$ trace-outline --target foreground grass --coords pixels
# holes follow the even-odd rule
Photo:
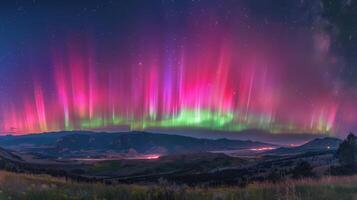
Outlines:
[[[37,175],[17,174],[8,172],[0,171],[0,200],[5,199],[33,199],[39,200],[82,199],[118,199],[122,200],[131,199],[146,199],[150,200],[171,199],[232,199],[273,200],[277,199],[286,200],[316,200],[320,199],[327,200],[346,200],[353,200],[357,199],[357,176],[345,177],[327,177],[317,180],[308,179],[289,181],[276,184],[268,183],[257,183],[249,185],[245,188],[233,187],[209,188],[193,188],[164,184],[157,186],[123,185],[109,186],[98,184],[68,182],[63,179],[44,175]]]

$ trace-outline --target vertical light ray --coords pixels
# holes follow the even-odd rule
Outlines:
[[[39,127],[40,125],[40,130],[45,131],[49,130],[47,128],[46,111],[45,106],[43,93],[41,87],[37,85],[35,85],[34,93],[35,99],[36,108],[37,112]]]

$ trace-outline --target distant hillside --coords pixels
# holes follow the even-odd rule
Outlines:
[[[270,145],[264,143],[248,141],[221,139],[212,140],[210,139],[201,139],[183,136],[175,135],[140,132],[103,133],[76,131],[71,132],[60,132],[34,135],[16,136],[4,136],[2,140],[0,137],[0,146],[16,150],[23,152],[41,154],[45,156],[62,157],[68,157],[97,156],[101,154],[107,155],[111,153],[125,153],[154,154],[176,154],[200,152],[223,150],[233,150],[249,148],[255,148]]]
[[[2,148],[0,148],[0,160],[18,161],[23,161],[23,159],[21,157],[10,151]]]
[[[38,146],[36,147],[43,146],[52,146],[56,143],[58,139],[67,135],[69,135],[73,134],[73,132],[69,132],[63,131],[65,132],[53,132],[36,134],[20,135],[17,136],[15,135],[0,136],[0,146],[7,148],[14,149],[15,149],[27,146]]]
[[[251,148],[263,145],[269,145],[257,142],[220,139],[216,140],[202,139],[173,135],[157,134],[141,132],[117,133],[69,132],[63,132],[51,137],[46,134],[32,136],[26,141],[26,145],[19,143],[20,153],[10,150],[0,149],[0,169],[5,169],[11,171],[39,174],[47,174],[65,177],[80,181],[104,181],[112,184],[135,183],[153,184],[163,179],[177,184],[198,185],[230,185],[245,184],[256,181],[275,179],[271,174],[277,171],[284,172],[284,177],[291,177],[294,172],[294,167],[303,160],[307,162],[319,173],[324,174],[328,166],[336,164],[333,150],[337,148],[340,140],[332,138],[315,139],[299,147],[291,148],[282,148],[252,157],[248,156],[239,158],[220,153],[202,152],[214,149]],[[45,135],[46,146],[37,146],[30,142],[36,137],[40,140]],[[140,154],[151,154],[157,151],[160,156],[155,158],[135,157]],[[20,141],[24,142],[23,137],[12,137]],[[14,141],[10,142],[14,148]],[[119,154],[118,158],[114,154]]]
[[[335,138],[327,137],[325,138],[318,138],[310,141],[303,145],[296,147],[289,148],[287,147],[283,147],[272,150],[268,152],[265,153],[267,154],[296,154],[308,152],[316,152],[330,150],[336,150],[341,142],[342,142],[342,140]]]

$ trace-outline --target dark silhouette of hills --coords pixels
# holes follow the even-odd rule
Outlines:
[[[73,134],[73,132],[70,132],[64,131],[62,132],[53,132],[36,134],[20,135],[12,135],[0,136],[0,146],[7,147],[15,147],[13,148],[20,146],[31,146],[29,145],[36,146],[50,146],[54,144],[57,140],[65,136]]]
[[[60,150],[62,149],[79,150],[114,150],[118,152],[126,152],[131,149],[135,149],[139,153],[151,153],[162,150],[171,154],[176,153],[209,151],[216,150],[237,149],[264,146],[265,144],[259,142],[245,141],[222,139],[213,140],[207,139],[200,139],[189,137],[175,135],[157,134],[142,132],[133,132],[131,133],[108,133],[104,134],[100,133],[88,134],[75,134],[62,137],[56,144],[56,148]]]
[[[338,147],[342,140],[341,140],[337,138],[325,137],[327,138],[318,138],[310,141],[300,146],[296,147],[290,147],[292,148],[286,147],[281,147],[265,153],[269,154],[296,154],[308,152],[312,152],[329,151],[335,151]]]
[[[331,138],[315,139],[299,147],[287,148],[280,148],[254,156],[233,157],[222,153],[212,153],[207,151],[255,148],[270,145],[258,142],[222,139],[201,139],[183,136],[140,132],[106,133],[99,133],[83,131],[73,131],[22,136],[6,136],[0,137],[0,142],[3,147],[7,145],[11,150],[0,148],[0,168],[10,171],[40,174],[47,174],[69,178],[79,181],[100,181],[112,184],[119,183],[156,183],[163,179],[176,183],[182,183],[192,185],[200,184],[215,185],[245,184],[256,181],[265,180],[274,180],[278,178],[274,174],[278,172],[281,176],[288,177],[292,176],[294,167],[302,161],[308,162],[314,169],[326,169],[331,165],[336,165],[335,151],[342,140]],[[119,154],[151,154],[156,152],[162,156],[155,159],[144,159],[129,157],[115,157],[115,159],[106,159],[105,157],[115,152]]]
[[[132,152],[142,154],[178,154],[224,150],[234,150],[250,148],[256,148],[264,146],[273,146],[269,144],[259,142],[223,139],[202,139],[184,136],[176,135],[152,133],[135,131],[133,132],[109,133],[105,133],[85,131],[72,131],[70,132],[62,132],[17,136],[3,136],[0,140],[0,146],[10,149],[31,153],[42,154],[46,156],[58,157],[87,156],[112,153],[125,153]]]
[[[113,133],[84,131],[62,131],[57,132],[16,136],[0,136],[0,146],[4,148],[30,154],[36,155],[40,157],[68,157],[99,157],[115,153],[130,154],[158,154],[162,155],[181,154],[214,151],[237,150],[263,147],[270,146],[275,146],[270,144],[245,140],[215,139],[203,139],[177,135],[153,133],[137,131],[127,132],[117,132]],[[330,150],[335,151],[341,142],[340,139],[327,137],[315,139],[303,145],[296,147],[282,147],[263,153],[266,154],[297,154],[307,152],[316,152]]]

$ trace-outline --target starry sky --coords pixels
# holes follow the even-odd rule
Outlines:
[[[0,2],[0,133],[22,134],[66,130],[144,130],[167,129],[184,130],[192,128],[235,133],[246,130],[257,129],[276,134],[321,134],[341,137],[352,131],[357,130],[357,2],[352,0],[166,0],[98,0],[56,1],[45,0]]]

